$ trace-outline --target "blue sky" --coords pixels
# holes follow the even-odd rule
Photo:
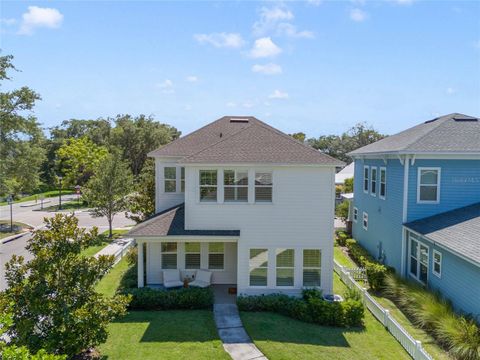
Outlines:
[[[187,133],[225,114],[256,116],[286,132],[305,131],[309,137],[342,132],[358,122],[365,121],[384,133],[390,134],[441,114],[459,112],[480,116],[480,2],[444,1],[356,1],[265,2],[39,2],[1,2],[1,53],[15,55],[15,65],[23,72],[12,74],[14,78],[4,89],[27,85],[40,93],[43,99],[36,107],[35,114],[45,127],[56,125],[65,119],[106,117],[122,113],[153,115],[157,120],[168,123]]]

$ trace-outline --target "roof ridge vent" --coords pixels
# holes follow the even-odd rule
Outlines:
[[[249,123],[249,119],[247,118],[230,118],[230,123]]]
[[[459,116],[457,117],[453,117],[453,120],[459,122],[477,122],[478,120],[478,118],[468,117],[463,117]]]

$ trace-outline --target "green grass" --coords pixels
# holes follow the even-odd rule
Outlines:
[[[130,267],[125,257],[124,256],[100,281],[96,287],[96,291],[109,297],[114,296],[116,292],[122,278],[125,273],[127,272]]]
[[[46,198],[55,197],[59,195],[59,191],[57,190],[51,190],[53,191],[49,191],[42,193],[41,193],[25,196],[19,199],[20,200],[15,200],[14,203],[19,203],[29,201],[34,201],[36,198],[40,203],[40,196],[43,195],[45,199]],[[63,189],[62,191],[62,195],[67,195],[75,193],[75,192],[76,191],[72,190]],[[9,204],[5,201],[1,202],[0,201],[0,205],[5,205]]]
[[[445,360],[452,359],[435,341],[432,336],[431,336],[423,330],[413,325],[412,323],[394,303],[388,299],[372,292],[370,293],[380,305],[389,310],[392,317],[403,326],[405,330],[417,340],[422,342],[423,346],[434,359]],[[344,253],[340,247],[334,247],[334,257],[341,265],[349,267],[357,267],[357,265]],[[334,293],[338,293],[336,289]]]
[[[99,347],[101,355],[107,360],[138,359],[146,360],[153,359],[231,359],[223,349],[215,327],[212,310],[180,310],[178,311],[134,311],[109,325],[109,336],[106,343]]]
[[[270,360],[291,359],[354,359],[410,359],[410,357],[401,346],[368,311],[365,311],[365,328],[339,328],[322,326],[301,322],[278,314],[258,312],[242,312],[241,316],[244,326],[256,345]],[[334,293],[343,294],[346,288],[335,273],[334,280]]]
[[[18,232],[13,231],[15,232],[0,232],[0,239],[1,239],[17,234],[18,234],[22,231],[16,231]],[[18,225],[23,227],[24,228],[30,228],[29,226],[23,223],[19,222],[13,222],[13,225]],[[10,225],[10,221],[0,221],[0,224],[7,224],[9,227]]]
[[[119,238],[129,230],[122,229],[112,230],[113,235],[111,239],[107,237],[102,237],[98,245],[93,245],[82,251],[82,255],[87,256],[92,256],[94,255],[105,247],[109,244],[110,244],[113,239],[117,239]],[[108,235],[108,230],[104,231],[101,235],[109,236]]]
[[[46,207],[44,205],[43,209],[38,208],[33,211],[40,211],[53,212],[70,210],[85,209],[89,208],[89,206],[85,203],[81,201],[80,200],[80,204],[77,200],[71,200],[66,202],[62,202],[62,208],[60,211],[58,205],[53,205]]]

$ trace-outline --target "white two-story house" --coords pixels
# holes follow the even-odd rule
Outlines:
[[[334,214],[335,188],[334,184],[335,168],[344,164],[277,130],[253,117],[235,117],[228,116],[219,119],[148,154],[156,160],[156,215],[130,231],[130,235],[136,239],[139,249],[138,283],[139,287],[162,284],[162,270],[167,269],[179,269],[183,277],[191,277],[198,268],[212,271],[212,284],[236,284],[238,294],[285,293],[295,295],[300,293],[303,287],[318,287],[326,294],[332,294]]]

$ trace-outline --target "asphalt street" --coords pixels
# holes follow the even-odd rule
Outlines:
[[[12,204],[13,216],[13,221],[21,222],[36,227],[44,225],[44,218],[54,216],[57,212],[49,212],[40,210],[41,205],[39,200],[36,205],[34,200],[29,202]],[[4,271],[5,263],[9,261],[13,255],[23,256],[27,260],[31,259],[32,255],[25,249],[28,239],[31,238],[31,234],[27,234],[19,238],[0,245],[0,290],[4,289],[6,285],[4,277]],[[105,217],[93,218],[87,209],[78,210],[63,211],[60,213],[70,213],[74,212],[79,221],[79,226],[87,228],[91,228],[95,226],[102,232],[108,229],[108,221]],[[133,221],[125,217],[122,212],[114,217],[113,228],[121,228],[134,225]],[[0,206],[0,220],[10,220],[10,208],[7,204],[6,206]],[[59,204],[58,198],[50,198],[45,200],[44,206],[46,207]],[[77,199],[75,195],[62,196],[62,202]],[[34,205],[32,206],[24,206],[26,205]]]

